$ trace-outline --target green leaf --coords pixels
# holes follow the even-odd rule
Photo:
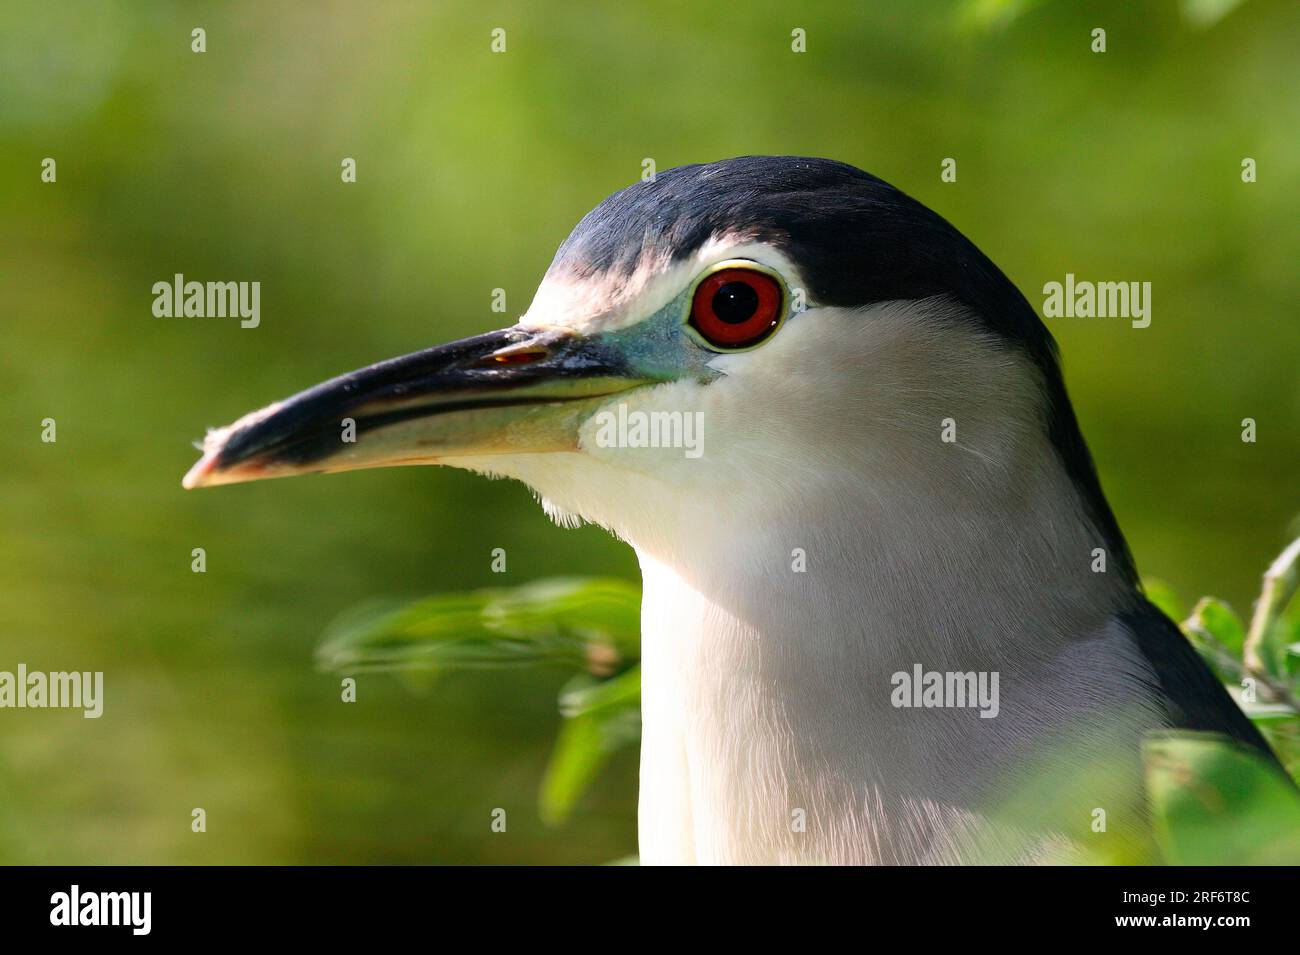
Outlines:
[[[580,674],[571,680],[561,692],[559,702],[561,713],[570,718],[591,713],[614,709],[639,709],[641,696],[640,665],[610,679],[596,680],[584,674]]]
[[[540,813],[548,823],[567,819],[582,794],[614,753],[640,739],[640,591],[634,584],[618,579],[545,579],[517,588],[491,588],[470,593],[441,595],[409,603],[374,603],[351,610],[329,628],[316,655],[321,666],[334,671],[397,670],[410,674],[485,667],[557,664],[577,672],[562,691],[559,703],[564,720],[540,789]]]
[[[1245,634],[1242,624],[1228,605],[1212,597],[1204,597],[1197,603],[1192,613],[1181,625],[1181,629],[1205,661],[1226,684],[1238,685],[1243,675],[1242,650]]]
[[[1300,669],[1296,661],[1298,643],[1294,642],[1300,625],[1289,620],[1280,618],[1271,621],[1265,626],[1259,649],[1260,660],[1267,672],[1285,682]]]
[[[1263,584],[1246,637],[1243,658],[1248,669],[1260,670],[1286,684],[1292,668],[1286,644],[1293,642],[1291,625],[1285,616],[1287,606],[1300,586],[1300,537],[1290,543],[1269,566],[1263,576]]]
[[[469,593],[441,595],[405,604],[372,604],[357,608],[340,618],[328,630],[316,655],[321,667],[336,671],[389,670],[412,669],[429,671],[506,666],[557,664],[576,670],[612,672],[640,659],[640,598],[637,586],[619,579],[545,579],[517,588],[490,588]]]
[[[1235,687],[1230,687],[1233,698],[1250,719],[1257,722],[1285,720],[1295,720],[1296,713],[1287,703],[1250,702],[1242,699],[1240,689]]]
[[[1225,602],[1212,597],[1204,597],[1197,603],[1188,619],[1184,622],[1184,627],[1192,635],[1203,638],[1208,635],[1235,656],[1240,656],[1245,636],[1245,628],[1235,613]]]
[[[598,682],[584,674],[575,678],[561,695],[561,706],[568,714],[562,727],[542,782],[539,800],[539,811],[544,821],[555,824],[570,816],[578,800],[613,754],[640,739],[640,668],[635,667],[613,678]]]
[[[1147,792],[1157,839],[1167,863],[1179,865],[1300,864],[1300,792],[1277,768],[1244,747],[1212,734],[1170,732],[1150,735],[1144,745]]]

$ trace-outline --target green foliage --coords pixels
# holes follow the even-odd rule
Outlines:
[[[640,739],[640,591],[623,579],[545,579],[512,589],[494,588],[463,594],[442,595],[403,605],[369,605],[346,615],[331,627],[317,654],[323,668],[346,673],[374,670],[431,672],[500,666],[557,665],[575,673],[560,693],[559,707],[563,722],[541,786],[540,813],[547,822],[563,822],[612,754]]]
[[[1300,538],[1286,548],[1265,572],[1263,586],[1248,626],[1225,601],[1210,597],[1202,598],[1181,625],[1183,632],[1228,688],[1244,711],[1257,723],[1293,776],[1300,773],[1300,615],[1286,613],[1297,588]],[[1160,584],[1146,587],[1153,601],[1169,601],[1172,595]]]
[[[604,680],[585,674],[575,676],[560,695],[560,709],[564,719],[541,787],[540,810],[543,820],[559,823],[571,814],[579,798],[613,753],[638,741],[640,737],[640,667],[636,666],[618,675]]]
[[[639,593],[625,581],[606,579],[559,579],[542,580],[514,589],[490,588],[463,594],[441,595],[406,604],[375,604],[364,606],[341,618],[329,630],[318,652],[318,662],[327,669],[343,671],[410,669],[437,670],[530,665],[556,664],[578,670],[612,670],[639,657]]]
[[[538,812],[550,824],[566,820],[612,754],[635,743],[640,737],[640,590],[622,579],[546,579],[516,588],[495,588],[429,598],[403,605],[370,606],[351,613],[331,627],[318,653],[322,666],[336,671],[389,670],[439,671],[498,666],[557,665],[574,672],[559,696],[560,729],[541,787]],[[1177,864],[1270,864],[1300,860],[1300,792],[1268,763],[1237,745],[1203,733],[1153,733],[1144,746],[1147,795],[1162,861]],[[1293,773],[1300,753],[1300,711],[1296,691],[1298,627],[1284,612],[1295,591],[1300,544],[1297,540],[1266,571],[1264,589],[1248,627],[1225,601],[1202,597],[1181,625],[1184,633],[1270,738]],[[1119,842],[1088,856],[1087,861],[1117,863],[1144,861],[1142,847]],[[1181,603],[1171,589],[1158,582],[1147,582],[1147,596],[1170,616],[1180,617]],[[1060,770],[1043,775],[1062,782]],[[1039,792],[1031,802],[1050,802]]]
[[[1153,734],[1144,745],[1147,791],[1157,838],[1165,862],[1178,865],[1289,864],[1300,862],[1300,796],[1293,785],[1277,770],[1241,746],[1195,734]]]
[[[1144,747],[1147,795],[1162,860],[1172,864],[1293,864],[1300,860],[1300,797],[1295,786],[1264,759],[1236,744],[1202,734],[1166,733],[1149,736]],[[1297,539],[1265,571],[1263,587],[1248,625],[1222,600],[1204,596],[1181,624],[1181,629],[1269,741],[1292,777],[1300,773],[1300,695],[1297,690],[1299,620],[1285,613],[1296,590],[1300,543]],[[1146,590],[1152,601],[1177,619],[1178,600],[1166,586],[1148,583]]]

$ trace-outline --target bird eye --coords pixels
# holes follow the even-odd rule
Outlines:
[[[727,267],[710,274],[697,285],[694,293],[689,323],[710,346],[719,350],[738,350],[753,347],[771,335],[779,324],[783,313],[784,293],[782,285],[775,277],[756,269],[740,267]]]

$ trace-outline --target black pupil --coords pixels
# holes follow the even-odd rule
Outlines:
[[[715,293],[712,302],[713,311],[717,318],[726,324],[740,324],[750,319],[758,309],[759,301],[758,294],[750,284],[742,281],[733,281],[722,285]]]

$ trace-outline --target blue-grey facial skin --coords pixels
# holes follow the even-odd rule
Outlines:
[[[722,377],[722,373],[708,366],[721,353],[700,344],[686,325],[694,289],[689,287],[647,319],[633,325],[590,336],[623,356],[630,370],[646,378],[665,381],[687,378],[707,383]]]
[[[630,368],[647,377],[668,380],[687,378],[709,381],[720,375],[706,365],[717,354],[699,346],[687,331],[684,322],[688,302],[689,290],[684,292],[648,318],[633,325],[597,335],[624,356]]]

